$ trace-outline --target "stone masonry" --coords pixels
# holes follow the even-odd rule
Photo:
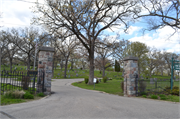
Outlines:
[[[53,71],[52,72],[53,68],[53,62],[54,48],[50,47],[40,47],[39,50],[39,54],[38,69],[38,77],[37,90],[38,94],[40,92],[42,92],[43,82],[43,78],[42,71],[44,71],[44,94],[47,95],[51,94],[51,80],[53,73],[52,75]]]
[[[136,96],[136,92],[135,81],[135,75],[138,74],[138,66],[137,62],[138,64],[138,59],[137,57],[129,56],[127,57],[125,57],[124,60],[124,67],[123,71],[124,77],[124,96]]]

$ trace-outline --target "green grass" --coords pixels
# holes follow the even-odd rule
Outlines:
[[[14,99],[6,98],[5,96],[1,95],[1,98],[0,105],[6,105],[13,104],[26,102],[36,100],[43,98],[37,95],[34,95],[34,99]]]
[[[30,101],[37,100],[45,96],[45,95],[41,93],[37,94],[32,94],[33,98],[34,99],[29,99],[31,98],[27,99],[24,98],[18,99],[13,97],[8,95],[9,96],[5,95],[4,96],[1,92],[0,101],[1,99],[0,104],[1,105],[6,105],[18,103],[21,103]],[[30,96],[30,91],[25,90],[26,91],[24,91],[26,95],[28,93]],[[25,97],[27,98],[27,96]]]
[[[121,90],[120,84],[122,80],[118,80],[114,79],[112,80],[108,80],[106,83],[100,82],[97,84],[95,84],[95,88],[94,90],[94,85],[88,85],[84,83],[86,82],[82,81],[81,83],[77,82],[71,84],[73,85],[81,88],[92,90],[102,91],[108,93],[118,95],[123,95],[122,88]]]
[[[3,96],[1,96],[1,105],[5,105],[18,103],[27,102],[25,100],[21,99],[12,99],[6,98]]]
[[[86,70],[74,69],[74,71],[70,70],[69,69],[69,73],[67,69],[67,73],[66,76],[67,74],[67,79],[82,78],[90,77],[89,76],[89,71],[87,68]],[[106,76],[109,78],[118,79],[122,79],[120,80],[124,79],[122,77],[122,72],[121,72],[105,71]],[[53,79],[64,79],[64,69],[62,72],[60,69],[56,69],[55,71],[54,69],[54,74]],[[94,70],[94,77],[98,78],[102,78],[102,72],[101,75],[99,70]],[[75,75],[78,74],[78,76]],[[59,74],[61,75],[58,75]]]

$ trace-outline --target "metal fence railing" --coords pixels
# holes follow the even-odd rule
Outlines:
[[[146,79],[138,80],[138,94],[140,94],[144,92],[148,93],[149,94],[158,94],[162,93],[161,94],[167,91],[167,88],[170,87],[171,83],[169,82],[172,80],[168,79],[162,79],[152,78],[150,79]],[[177,85],[179,81],[174,81],[175,86],[177,82]]]
[[[37,73],[39,72],[35,71],[24,71],[26,72],[19,71],[15,71],[15,70],[11,72],[9,71],[4,70],[2,71],[1,72],[1,78],[0,76],[1,80],[0,79],[1,87],[1,92],[4,93],[5,91],[14,90],[28,90],[34,92],[35,92],[36,83],[35,83],[37,80]]]

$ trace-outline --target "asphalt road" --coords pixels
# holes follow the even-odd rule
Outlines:
[[[24,119],[28,118],[37,119],[59,119],[63,118],[70,119],[86,119],[95,118],[99,119],[100,118],[104,119],[107,118],[111,119],[115,118],[120,119],[153,119],[157,118],[168,119],[180,119],[180,103],[177,103],[162,101],[148,99],[144,99],[131,97],[126,97],[108,94],[97,91],[87,90],[72,86],[71,83],[73,82],[83,80],[81,79],[61,79],[52,81],[52,92],[56,92],[50,96],[46,98],[30,102],[18,104],[14,104],[6,106],[1,106],[1,119],[5,118],[10,119],[8,118],[20,119],[18,118]]]

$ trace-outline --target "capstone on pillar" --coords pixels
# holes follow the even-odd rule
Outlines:
[[[137,57],[129,56],[127,57],[125,57],[124,60],[123,74],[124,76],[124,96],[129,96],[127,97],[136,96],[136,92],[135,81],[135,76],[138,75],[138,59]]]
[[[37,86],[37,93],[42,92],[43,90],[44,89],[44,93],[46,95],[52,94],[51,93],[51,81],[53,74],[52,75],[53,71],[53,60],[54,50],[55,52],[54,48],[50,47],[43,47],[45,46],[39,48],[39,52],[37,53],[39,53],[38,57],[39,55],[38,62],[38,78],[37,83],[38,81]],[[42,78],[43,79],[42,75],[42,71],[44,71],[44,84],[43,86],[43,82]],[[42,87],[44,86],[44,88]]]

